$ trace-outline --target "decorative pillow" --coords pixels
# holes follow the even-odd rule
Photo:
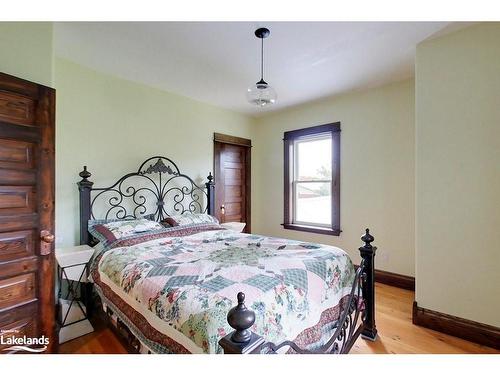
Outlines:
[[[141,233],[159,230],[163,228],[161,224],[154,221],[143,218],[139,219],[125,220],[116,220],[103,222],[95,221],[89,221],[89,231],[94,238],[98,240],[103,246],[107,246],[120,239]]]
[[[169,227],[174,227],[180,225],[177,222],[177,221],[170,217],[166,217],[168,218],[163,219],[160,223],[164,226],[168,228]]]
[[[155,231],[138,234],[120,239],[107,246],[105,250],[113,249],[119,247],[127,247],[157,239],[165,238],[189,236],[198,233],[207,231],[224,230],[219,224],[209,223],[204,223],[202,224],[194,224],[183,226],[169,227],[165,227],[161,230],[155,230]]]
[[[182,226],[194,224],[201,224],[205,223],[218,224],[218,220],[214,217],[210,215],[206,214],[199,214],[186,212],[180,215],[174,215],[163,220],[162,223],[164,222],[168,224],[169,226],[173,227],[178,226]]]
[[[155,214],[150,214],[146,215],[140,216],[136,218],[131,218],[121,219],[117,218],[111,219],[93,219],[88,221],[88,226],[89,232],[93,226],[101,224],[106,224],[114,222],[126,221],[130,221],[144,219],[151,221],[155,221]]]

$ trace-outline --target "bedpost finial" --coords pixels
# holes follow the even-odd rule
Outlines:
[[[245,295],[243,292],[239,292],[237,295],[237,300],[239,305],[244,305]]]
[[[84,181],[88,181],[87,180],[91,175],[91,173],[87,170],[87,166],[84,166],[82,171],[79,174],[80,178],[81,176]]]
[[[208,183],[212,184],[212,182],[214,178],[211,172],[210,171],[207,177]]]
[[[245,299],[245,295],[242,291],[237,294],[238,305],[230,309],[227,316],[227,320],[230,326],[235,330],[232,335],[231,339],[235,342],[240,343],[246,343],[250,341],[252,334],[249,328],[254,324],[255,320],[255,313],[251,310],[247,309],[244,303]]]
[[[367,248],[372,248],[371,242],[375,241],[374,240],[374,238],[369,232],[369,228],[366,228],[366,230],[365,235],[361,237],[361,240],[366,243],[365,244],[364,247]]]

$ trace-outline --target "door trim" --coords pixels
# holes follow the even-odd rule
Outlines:
[[[239,137],[218,133],[214,133],[214,142],[218,142],[222,143],[235,145],[247,147],[252,147],[250,139],[247,139]]]
[[[246,162],[245,171],[246,176],[245,181],[245,219],[246,225],[245,230],[247,233],[251,233],[251,151],[252,145],[250,139],[243,138],[219,133],[214,133],[214,151],[213,155],[214,165],[215,193],[215,202],[217,202],[217,194],[221,190],[217,189],[218,183],[217,169],[218,164],[216,157],[216,152],[217,144],[227,144],[241,146],[246,148],[245,158]]]
[[[40,97],[36,115],[37,121],[41,127],[41,137],[38,152],[38,184],[39,204],[38,208],[39,216],[40,233],[46,231],[50,234],[55,234],[55,98],[55,90],[51,88],[40,86]],[[42,240],[39,241],[40,253],[40,269],[39,273],[40,287],[40,325],[43,332],[54,335],[49,347],[49,352],[53,352],[57,351],[58,345],[58,340],[55,323],[53,306],[55,302],[55,276],[53,271],[55,263],[55,243],[42,244]],[[48,284],[52,287],[41,287]]]

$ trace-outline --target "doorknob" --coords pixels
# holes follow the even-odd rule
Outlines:
[[[53,247],[50,245],[54,242],[55,238],[54,234],[50,233],[50,231],[46,230],[42,230],[40,233],[40,240],[41,238],[40,247],[40,255],[49,255],[51,252],[51,248]]]
[[[41,233],[41,239],[43,242],[50,243],[54,242],[55,238],[55,236],[48,231],[46,230],[42,230]]]
[[[225,204],[221,205],[220,210],[221,208],[221,214],[224,215],[225,213],[225,205],[223,205]]]

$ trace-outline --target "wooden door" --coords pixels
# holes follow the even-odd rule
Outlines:
[[[54,250],[54,165],[55,90],[4,74],[0,72],[0,335],[3,330],[4,342],[8,336],[39,338],[43,335],[49,339],[47,353],[55,350],[57,342],[55,335],[55,310],[54,291],[55,287]],[[6,353],[3,349],[11,345],[0,345],[0,353]]]
[[[251,162],[251,140],[215,133],[214,142],[215,198],[215,214],[221,223],[230,222],[242,222],[246,223],[244,232],[250,233],[251,227],[250,202]]]

